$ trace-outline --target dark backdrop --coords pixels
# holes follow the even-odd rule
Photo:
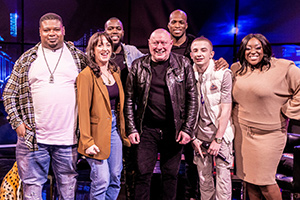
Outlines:
[[[300,67],[300,47],[298,46],[300,42],[300,0],[253,0],[249,1],[243,0],[134,0],[16,0],[0,0],[0,94],[1,92],[1,85],[9,74],[15,61],[23,52],[31,47],[39,41],[38,22],[40,17],[47,12],[55,12],[62,16],[66,30],[66,40],[74,41],[75,45],[84,49],[91,34],[98,30],[103,30],[104,22],[111,17],[118,17],[123,23],[125,31],[124,42],[135,45],[143,51],[147,51],[147,39],[153,30],[159,28],[167,28],[169,14],[176,9],[182,9],[188,14],[188,28],[187,32],[197,36],[203,35],[209,38],[213,43],[216,51],[215,58],[223,57],[231,64],[235,59],[236,52],[241,39],[246,35],[250,33],[262,33],[268,38],[272,45],[276,57],[282,57],[293,60]],[[16,27],[17,33],[16,37],[11,35],[11,21],[10,14],[16,13],[16,19],[17,23]]]
[[[117,17],[123,22],[125,33],[124,42],[135,45],[143,51],[147,51],[147,39],[153,30],[159,28],[167,28],[169,14],[176,9],[183,9],[188,15],[188,32],[197,36],[204,35],[213,41],[215,52],[215,58],[223,57],[231,64],[234,60],[238,45],[243,37],[250,33],[262,33],[268,38],[272,45],[276,57],[282,57],[293,60],[300,67],[300,0],[253,0],[249,1],[243,0],[50,0],[0,0],[0,95],[1,95],[5,82],[10,73],[15,61],[23,52],[39,42],[38,22],[40,17],[47,12],[55,12],[62,16],[66,30],[66,40],[72,41],[83,50],[91,34],[98,30],[102,30],[105,22],[111,17]],[[0,132],[10,128],[2,111],[0,123]],[[2,135],[0,137],[6,139],[0,143],[15,143],[15,134],[12,138]],[[14,18],[17,23],[14,28],[12,23]]]
[[[296,0],[254,0],[250,1],[240,0],[143,0],[36,0],[0,0],[0,35],[3,39],[2,46],[9,44],[14,45],[20,44],[24,49],[27,49],[39,41],[38,28],[38,21],[41,16],[47,12],[56,12],[62,16],[66,27],[66,40],[76,41],[80,40],[79,44],[85,45],[83,39],[87,41],[92,31],[101,30],[106,20],[113,16],[120,18],[124,25],[125,33],[125,42],[130,43],[141,48],[147,48],[147,39],[152,31],[157,28],[166,28],[168,21],[169,14],[176,9],[183,9],[188,15],[188,32],[197,36],[203,35],[211,39],[213,43],[216,47],[223,47],[224,49],[217,48],[226,58],[231,63],[235,53],[233,47],[240,42],[245,35],[251,32],[259,32],[265,35],[273,45],[284,44],[298,44],[300,40],[300,15],[299,11],[300,5],[300,1]],[[10,22],[9,13],[18,13],[18,33],[17,37],[10,36]],[[21,55],[23,49],[16,51],[17,45],[1,49],[6,49],[10,56],[14,59]],[[234,37],[236,21],[238,26],[237,37]],[[15,50],[9,52],[10,48]]]

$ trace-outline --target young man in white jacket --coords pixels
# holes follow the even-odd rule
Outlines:
[[[198,96],[199,106],[197,118],[198,123],[194,130],[195,134],[195,138],[191,139],[196,155],[194,158],[194,162],[197,166],[200,182],[200,191],[202,200],[215,199],[226,200],[231,198],[231,181],[230,168],[233,161],[232,150],[232,142],[234,135],[234,131],[231,119],[232,95],[231,96],[232,86],[232,75],[230,69],[215,71],[213,58],[214,54],[213,47],[211,41],[204,37],[199,37],[194,40],[191,46],[191,51],[190,55],[193,60],[194,64],[193,68],[197,82]],[[212,170],[214,159],[216,164],[216,188],[214,185]],[[224,156],[222,160],[218,154],[222,154]]]

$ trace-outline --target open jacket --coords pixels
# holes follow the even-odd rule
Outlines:
[[[80,137],[78,147],[78,152],[88,157],[100,160],[103,160],[108,158],[110,154],[111,134],[112,119],[112,115],[109,94],[106,86],[103,82],[102,78],[96,76],[91,68],[87,67],[78,75],[77,80],[77,88],[79,123],[80,133]],[[114,78],[118,86],[119,90],[119,103],[120,104],[116,105],[117,111],[117,119],[118,129],[120,133],[124,145],[130,146],[130,143],[128,139],[125,134],[125,124],[123,112],[124,102],[124,94],[122,84],[120,78],[119,71],[115,72],[111,71]],[[85,153],[85,150],[94,144],[98,146],[100,150],[98,154],[90,156]]]
[[[36,60],[38,48],[41,43],[39,43],[33,47],[22,54],[20,58],[16,61],[9,79],[7,83],[3,93],[3,97],[5,109],[8,115],[7,118],[9,122],[14,130],[24,123],[30,129],[26,129],[25,138],[25,143],[30,151],[34,151],[38,150],[36,135],[35,117],[32,96],[29,84],[29,80],[28,73],[32,63]],[[78,73],[87,66],[88,61],[85,54],[74,46],[66,42],[65,44],[70,52],[78,69]],[[78,129],[75,134],[79,135]],[[75,86],[73,90],[76,90]]]
[[[169,92],[172,105],[174,122],[176,131],[176,139],[180,131],[183,131],[193,137],[193,128],[196,122],[197,107],[198,105],[196,84],[192,67],[188,59],[181,55],[170,53],[170,66],[169,66],[166,73],[166,82]],[[151,85],[151,81],[152,77],[150,64],[151,60],[151,54],[138,59],[133,62],[132,67],[127,79],[126,86],[125,112],[126,120],[126,132],[128,135],[135,132],[142,133],[142,124],[147,104],[149,92]]]

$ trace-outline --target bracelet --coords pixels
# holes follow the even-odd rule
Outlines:
[[[191,139],[191,143],[192,142],[197,139],[195,136]]]

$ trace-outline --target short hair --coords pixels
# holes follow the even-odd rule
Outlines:
[[[106,21],[112,20],[116,20],[121,21],[116,17],[112,17],[110,18]]]
[[[99,69],[99,70],[95,71],[94,71],[96,76],[99,77],[100,77],[101,74],[98,64],[96,62],[95,58],[95,54],[94,50],[96,46],[97,46],[99,41],[102,41],[102,36],[103,38],[104,36],[111,45],[112,51],[113,53],[113,42],[112,40],[106,32],[102,31],[101,32],[97,32],[93,34],[90,38],[88,42],[88,45],[86,49],[86,52],[90,67],[95,69]],[[109,60],[110,67],[111,67],[113,71],[117,71],[117,66],[114,62],[110,61]]]
[[[104,29],[106,28],[107,24],[107,22],[111,20],[115,20],[119,21],[122,28],[123,29],[124,28],[123,25],[122,21],[116,17],[112,17],[110,18],[105,22]]]
[[[209,43],[213,51],[213,45],[211,41],[207,38],[203,36],[201,36],[196,38],[195,38],[192,43],[192,44],[197,41],[205,41]]]
[[[63,21],[62,19],[58,14],[54,13],[47,13],[45,14],[40,18],[39,22],[39,26],[41,26],[41,23],[46,20],[56,20],[60,21],[63,26]]]
[[[172,12],[171,13],[169,16],[169,22],[171,20],[171,16],[175,13],[178,12],[184,15],[185,15],[186,19],[187,22],[187,15],[184,11],[180,9],[177,9]]]
[[[238,51],[237,56],[241,65],[241,67],[237,72],[240,74],[247,71],[247,66],[249,66],[250,65],[245,58],[245,53],[246,47],[250,39],[255,38],[261,42],[264,55],[263,54],[263,58],[260,63],[258,63],[260,66],[261,70],[264,65],[267,65],[268,67],[269,68],[271,64],[270,63],[271,58],[273,54],[272,52],[272,48],[270,43],[266,38],[265,36],[259,33],[254,33],[256,34],[250,33],[252,34],[249,34],[243,38],[240,44],[240,47]]]

